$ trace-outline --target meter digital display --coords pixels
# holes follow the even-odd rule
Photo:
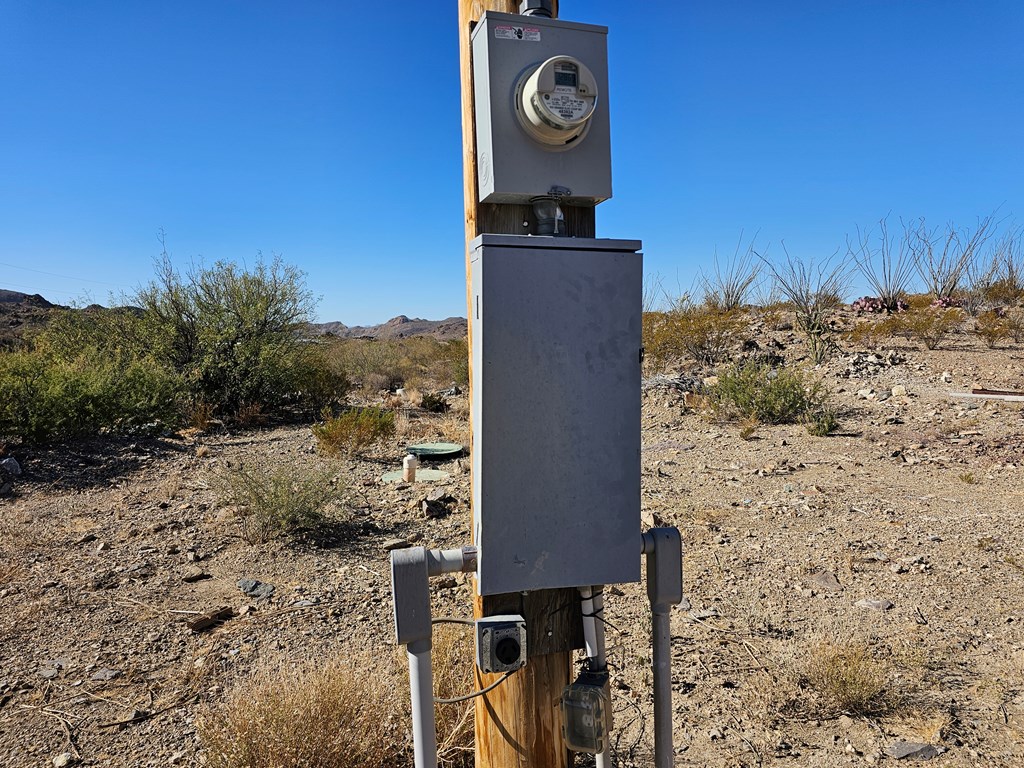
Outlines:
[[[555,86],[566,86],[576,88],[577,86],[577,75],[575,71],[569,71],[565,70],[559,71],[556,70],[555,75]]]

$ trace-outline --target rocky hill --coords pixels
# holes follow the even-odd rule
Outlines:
[[[332,322],[310,325],[313,331],[320,334],[329,334],[343,338],[366,338],[391,339],[415,336],[432,336],[440,340],[451,340],[465,337],[467,333],[467,319],[459,317],[450,317],[443,320],[434,321],[400,315],[384,323],[371,326],[347,326],[339,322]]]
[[[392,339],[416,336],[431,336],[440,340],[460,339],[467,335],[467,322],[465,318],[451,317],[441,320],[428,320],[400,315],[381,324],[369,326],[349,326],[337,321],[309,325],[311,332],[316,335],[331,335],[341,338],[367,338]],[[0,347],[5,339],[12,340],[29,328],[44,326],[49,310],[64,307],[50,302],[39,294],[28,294],[0,288]],[[86,309],[100,309],[99,305],[92,305]]]

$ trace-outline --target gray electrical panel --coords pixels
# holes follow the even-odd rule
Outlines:
[[[611,197],[611,187],[606,28],[534,16],[528,17],[487,11],[472,32],[479,200],[490,203],[527,203],[533,196],[548,195],[554,189],[562,189],[566,203],[580,205],[596,204]],[[532,123],[523,116],[533,108],[526,89],[538,87],[534,76],[546,64],[550,70],[547,88],[534,93],[540,106],[558,102],[561,112],[538,106]]]
[[[480,595],[543,589],[639,581],[640,573],[640,421],[642,261],[639,241],[539,237],[483,234],[471,243],[472,402],[474,539],[479,547],[478,575]]]

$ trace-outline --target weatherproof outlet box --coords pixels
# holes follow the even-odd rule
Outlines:
[[[531,197],[549,194],[553,188],[569,189],[565,202],[580,205],[596,204],[612,196],[608,99],[607,28],[534,16],[529,17],[486,11],[472,32],[479,201],[491,203],[528,203]],[[529,121],[522,120],[523,109],[530,109],[528,91],[525,106],[521,91],[530,87],[529,76],[555,57],[560,62],[552,65],[550,88],[554,91],[571,91],[573,87],[586,88],[577,113],[563,112],[570,119],[586,115],[591,99],[595,103],[585,129],[576,139],[568,132],[569,143],[554,145],[537,139],[529,130]],[[558,111],[547,111],[537,122],[551,128]],[[577,94],[551,92],[553,98],[573,100]],[[562,64],[579,69],[575,74]]]
[[[525,620],[520,615],[497,615],[481,618],[476,620],[476,645],[477,665],[484,673],[498,673],[516,671],[527,663],[527,637]]]
[[[638,241],[483,234],[471,242],[472,424],[473,503],[480,594],[487,594],[640,581],[640,423],[642,260]]]

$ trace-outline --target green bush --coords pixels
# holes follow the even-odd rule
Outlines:
[[[835,429],[838,424],[836,413],[829,405],[829,395],[820,382],[811,380],[799,370],[782,367],[774,369],[764,364],[749,362],[728,368],[720,373],[718,382],[711,388],[709,395],[718,412],[728,418],[740,417],[768,424],[806,423],[812,434],[827,434]]]
[[[30,444],[91,434],[103,429],[118,431],[134,431],[147,424],[156,423],[172,424],[177,417],[182,381],[148,358],[133,359],[108,354],[93,347],[86,347],[73,358],[64,358],[40,349],[0,354],[0,434],[21,438]]]
[[[243,536],[251,543],[267,541],[278,536],[316,528],[324,522],[327,508],[341,499],[343,488],[328,472],[311,472],[292,467],[268,467],[258,463],[248,463],[228,468],[219,478],[222,504],[236,506],[242,521]]]
[[[383,441],[395,435],[395,420],[393,411],[373,407],[358,409],[351,409],[335,417],[329,417],[326,413],[324,423],[313,425],[312,430],[321,451],[328,454],[344,453],[349,456],[353,456],[375,443]]]
[[[645,358],[653,370],[663,370],[669,364],[689,357],[701,364],[712,365],[725,359],[731,346],[748,326],[748,321],[742,310],[724,310],[706,306],[681,306],[666,312],[644,312],[642,329]]]
[[[331,383],[332,370],[320,356],[314,345],[304,341],[301,336],[312,315],[313,301],[300,271],[277,258],[268,264],[260,260],[253,269],[244,269],[234,264],[219,262],[210,267],[194,266],[183,275],[174,269],[166,255],[158,266],[156,279],[136,293],[132,300],[141,307],[144,333],[156,359],[184,377],[191,398],[213,406],[218,414],[226,417],[257,404],[265,409],[304,400],[311,365],[316,370],[317,397],[346,389],[343,377]]]

